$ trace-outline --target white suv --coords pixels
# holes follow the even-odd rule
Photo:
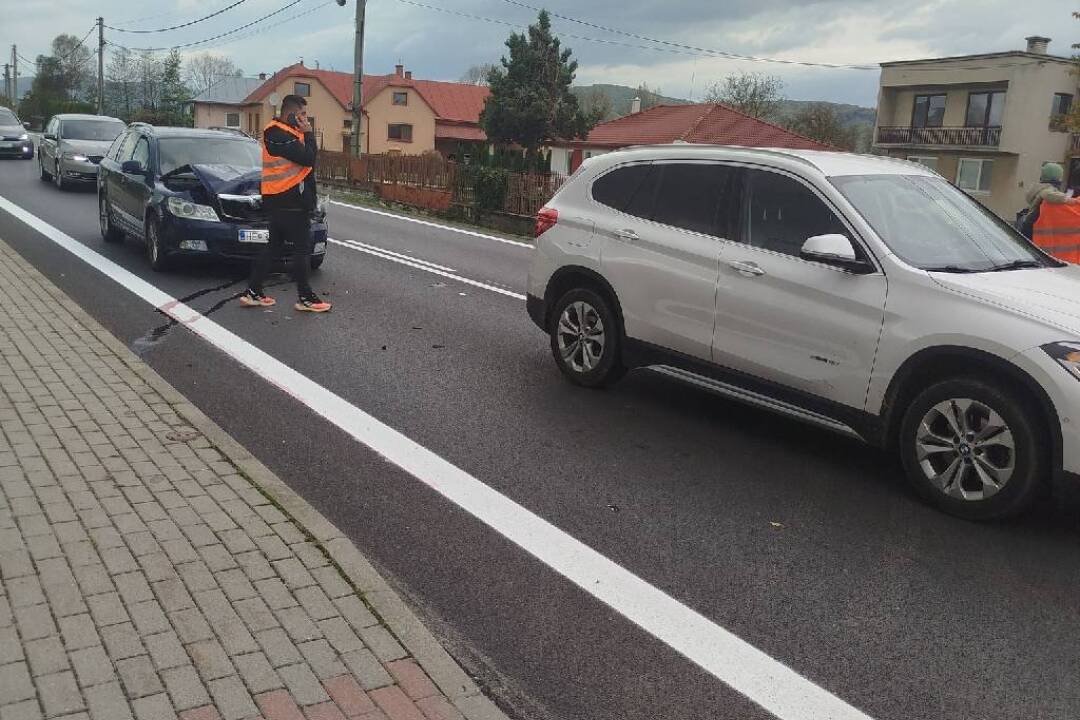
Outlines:
[[[1080,270],[1045,255],[975,201],[923,166],[898,160],[831,153],[668,144],[613,153],[589,159],[538,216],[536,250],[528,281],[529,316],[550,336],[555,362],[571,381],[591,388],[611,383],[632,367],[644,367],[898,451],[914,488],[940,508],[968,518],[985,519],[1020,512],[1058,475],[1080,473]]]

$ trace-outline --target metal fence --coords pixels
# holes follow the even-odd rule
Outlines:
[[[320,151],[316,179],[326,184],[350,187],[393,185],[449,193],[451,204],[470,210],[476,209],[476,180],[481,167],[448,161],[435,152],[421,155],[405,155],[389,154],[364,156],[358,159],[342,152]],[[503,207],[494,209],[510,214],[522,216],[534,216],[568,178],[560,173],[523,173],[507,172]]]

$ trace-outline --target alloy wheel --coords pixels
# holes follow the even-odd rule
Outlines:
[[[585,301],[576,301],[567,305],[559,319],[557,330],[557,341],[559,350],[563,360],[570,368],[579,373],[588,373],[597,367],[604,353],[606,336],[603,321],[597,310]]]
[[[964,501],[982,501],[994,496],[1004,488],[1016,470],[1016,443],[1012,431],[999,413],[984,403],[968,398],[954,398],[940,402],[927,411],[919,425],[916,435],[917,457],[920,468],[934,487],[944,495]]]

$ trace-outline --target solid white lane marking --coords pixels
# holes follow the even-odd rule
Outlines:
[[[533,249],[534,245],[501,237],[470,230],[401,215],[335,200],[331,200],[330,204],[348,208],[372,214],[404,221],[438,229],[497,242],[526,249]]]
[[[340,245],[352,247],[358,247],[370,250],[386,255],[392,256],[400,259],[425,265],[440,270],[447,272],[456,272],[454,268],[441,265],[402,253],[390,250],[359,241],[350,239],[342,240],[334,238],[329,238],[330,241]]]
[[[332,238],[327,238],[330,242],[348,247],[353,250],[369,254],[390,261],[454,280],[461,283],[484,289],[523,301],[527,299],[525,295],[505,288],[474,280],[421,263],[414,260],[407,260],[400,256],[387,254],[383,251],[376,250],[370,246],[357,245],[352,241],[343,241]]]
[[[300,402],[505,537],[579,587],[781,720],[871,720],[868,716],[776,660],[465,472],[307,377],[1,196],[0,207],[75,256],[186,326],[197,335]]]

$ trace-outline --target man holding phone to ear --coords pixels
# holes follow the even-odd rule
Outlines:
[[[262,203],[270,218],[269,243],[262,248],[253,265],[248,288],[239,300],[245,307],[271,307],[277,302],[264,293],[264,285],[272,258],[279,256],[286,240],[292,243],[294,250],[290,272],[297,286],[298,300],[294,307],[299,311],[322,313],[331,309],[331,304],[323,301],[312,290],[309,280],[312,245],[310,219],[317,206],[316,184],[314,174],[317,157],[317,146],[314,131],[307,116],[306,99],[297,95],[288,95],[282,100],[279,118],[274,118],[263,131],[261,189]]]

